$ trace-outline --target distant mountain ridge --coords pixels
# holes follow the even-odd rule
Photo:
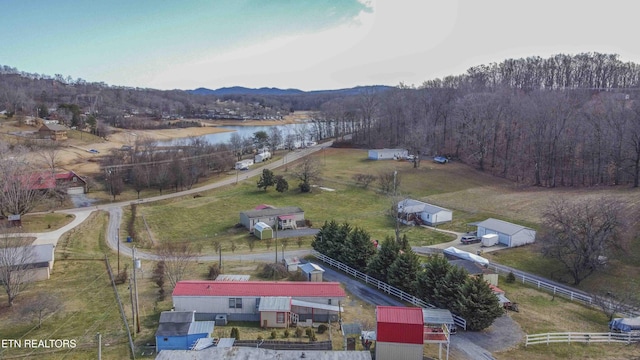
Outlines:
[[[276,96],[281,95],[319,94],[350,95],[356,95],[363,92],[372,91],[376,92],[390,90],[394,87],[383,85],[374,85],[370,86],[359,86],[345,89],[329,90],[324,90],[304,91],[297,89],[284,89],[263,87],[261,88],[248,88],[239,86],[229,87],[225,87],[214,90],[206,88],[199,88],[192,90],[186,90],[189,94],[204,95],[214,95],[218,96],[233,95],[259,95],[263,96],[268,95]]]

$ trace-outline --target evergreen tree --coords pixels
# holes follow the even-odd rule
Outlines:
[[[424,270],[419,272],[417,278],[417,296],[423,300],[434,305],[441,307],[447,305],[437,303],[436,289],[440,288],[443,281],[449,271],[451,266],[445,258],[441,256],[432,256],[424,265]]]
[[[272,171],[268,169],[263,169],[262,175],[261,176],[257,183],[257,187],[260,189],[264,189],[266,191],[269,186],[274,186],[275,184],[275,179],[274,175]]]
[[[488,283],[478,276],[468,277],[466,282],[462,289],[462,312],[458,314],[467,320],[467,329],[475,331],[483,330],[491,325],[495,319],[503,314],[503,310],[500,306],[498,299],[489,286]]]
[[[434,291],[434,299],[432,303],[436,306],[446,308],[456,313],[461,313],[463,306],[461,302],[463,297],[462,290],[468,278],[468,272],[462,268],[455,266],[450,266],[447,273]]]
[[[387,283],[410,294],[415,294],[416,290],[417,276],[421,266],[418,256],[411,249],[400,252],[400,253],[388,269]]]
[[[380,249],[372,257],[367,265],[367,274],[383,282],[387,282],[388,269],[397,257],[400,249],[397,242],[392,237],[386,237],[380,246]]]
[[[371,240],[370,236],[364,229],[356,227],[353,230],[349,232],[343,253],[344,263],[360,271],[365,271],[368,261],[375,255],[376,251],[375,247]]]
[[[276,182],[275,187],[276,185],[276,191],[283,193],[289,190],[289,185],[287,181],[282,175],[278,175],[277,177],[276,175]]]

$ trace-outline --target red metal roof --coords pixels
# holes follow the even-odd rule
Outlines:
[[[295,219],[295,215],[281,215],[277,217],[280,219],[283,220],[291,219]]]
[[[376,310],[377,314],[377,322],[407,324],[416,324],[423,325],[423,314],[421,308],[402,307],[388,306],[377,306]]]
[[[377,341],[384,342],[412,344],[424,344],[423,313],[421,308],[398,307],[390,306],[379,306],[376,308],[377,322],[377,326],[376,335]]]
[[[339,282],[294,282],[260,281],[244,281],[240,282],[232,281],[181,281],[177,283],[172,296],[280,296],[303,297],[345,297],[346,295]]]

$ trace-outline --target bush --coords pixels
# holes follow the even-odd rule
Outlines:
[[[298,269],[298,270],[290,274],[288,278],[288,281],[297,281],[302,282],[307,281],[307,277],[306,276],[302,271]]]
[[[289,329],[286,329],[284,332],[284,338],[288,338],[290,337],[290,333]]]
[[[215,280],[218,276],[220,273],[220,269],[218,264],[216,263],[214,264],[209,266],[209,271],[207,277],[208,280]]]
[[[238,328],[234,327],[231,330],[230,336],[231,338],[235,338],[236,340],[240,340],[239,333],[239,332]]]
[[[279,263],[277,264],[270,263],[272,264],[266,264],[261,267],[259,274],[260,277],[266,279],[274,279],[279,280],[288,277],[289,273],[284,265]]]
[[[508,275],[506,277],[506,282],[509,283],[514,283],[516,280],[514,273],[511,270]]]
[[[263,337],[260,335],[258,335],[257,338],[257,340],[263,340]]]
[[[128,280],[128,273],[127,268],[128,270],[128,264],[125,264],[124,268],[117,274],[114,280],[115,284],[118,285],[126,283]]]
[[[277,334],[276,330],[272,330],[270,336],[271,339],[275,339],[277,338]]]
[[[310,329],[309,336],[309,341],[312,342],[317,341],[317,338],[315,333],[313,329]]]
[[[296,327],[295,331],[295,335],[297,338],[301,338],[304,332],[304,330],[300,327]]]
[[[322,325],[319,325],[318,330],[318,334],[322,334],[328,330],[328,326],[324,324],[320,324]]]
[[[305,330],[305,334],[307,337],[311,337],[311,332],[312,334],[313,330],[312,328],[306,328]]]

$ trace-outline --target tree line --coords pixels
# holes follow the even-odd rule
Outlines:
[[[363,228],[353,227],[347,223],[339,224],[333,220],[324,223],[312,242],[312,247],[317,251],[368,275],[415,296],[440,308],[448,309],[466,319],[469,330],[481,330],[491,325],[496,318],[502,315],[503,311],[496,296],[482,277],[470,277],[464,269],[450,265],[446,259],[441,256],[432,256],[423,264],[413,251],[406,236],[398,240],[388,237],[379,245],[374,244],[369,234]]]

